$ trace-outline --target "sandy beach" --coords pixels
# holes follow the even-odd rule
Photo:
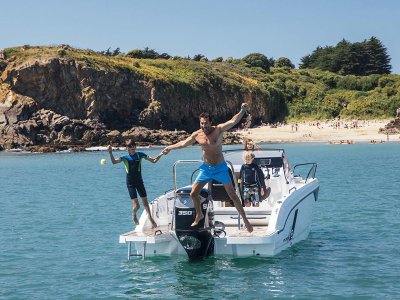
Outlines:
[[[275,128],[267,125],[240,131],[243,136],[252,139],[258,143],[264,142],[267,143],[304,142],[347,143],[355,143],[376,141],[376,143],[387,142],[400,142],[400,134],[392,135],[380,134],[379,129],[384,127],[392,120],[374,120],[372,121],[361,121],[323,122],[319,123],[315,122],[299,122],[296,130],[295,123],[290,123],[286,125],[280,125]]]

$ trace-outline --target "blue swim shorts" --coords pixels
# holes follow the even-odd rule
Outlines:
[[[200,172],[195,180],[195,182],[208,182],[212,179],[216,180],[223,184],[229,183],[233,182],[232,181],[229,174],[228,167],[225,161],[215,166],[210,166],[205,163],[203,163],[200,167]]]

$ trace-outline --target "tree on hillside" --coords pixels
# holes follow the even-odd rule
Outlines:
[[[273,57],[269,57],[271,58],[268,58],[269,64],[270,67],[275,66],[276,61]]]
[[[371,40],[365,40],[362,42],[350,43],[344,39],[335,46],[317,47],[312,54],[304,56],[301,60],[300,68],[314,68],[334,72],[343,75],[354,75],[363,76],[373,74],[390,74],[391,67],[389,54],[387,54],[387,50],[376,37],[371,37]]]
[[[159,57],[159,54],[154,50],[147,47],[144,50],[136,49],[129,51],[126,55],[132,58],[147,59],[155,59]]]
[[[223,57],[217,57],[213,59],[212,58],[212,62],[223,62]]]
[[[344,39],[338,43],[334,52],[333,59],[333,72],[343,75],[346,74],[352,74],[350,65],[351,57],[351,50],[352,44],[346,40]]]
[[[192,60],[197,61],[208,61],[207,57],[201,54],[198,54],[194,55],[194,56]]]
[[[367,55],[366,50],[362,43],[358,42],[351,45],[350,50],[348,62],[347,66],[347,70],[342,72],[343,75],[357,75],[359,76],[366,75],[366,72],[368,63],[368,59],[369,59]],[[345,68],[342,69],[345,70]]]
[[[275,62],[274,66],[277,67],[281,68],[286,67],[291,68],[289,69],[294,69],[295,67],[294,65],[289,58],[283,57],[279,57]]]
[[[97,52],[103,55],[110,56],[116,56],[120,54],[121,54],[120,48],[119,47],[112,51],[110,49],[112,48],[110,47],[111,48],[106,49],[108,50]]]
[[[301,58],[301,62],[299,68],[303,68],[304,69],[309,68],[313,68],[313,57],[311,55],[307,55]]]
[[[259,53],[251,53],[244,57],[242,60],[243,61],[249,65],[255,67],[259,67],[268,72],[270,71],[270,62],[268,58],[264,55]]]
[[[366,75],[375,74],[390,74],[391,68],[390,62],[391,58],[387,54],[387,50],[379,40],[375,37],[371,37],[371,39],[365,42],[366,54],[369,59],[368,60]]]
[[[170,59],[171,57],[172,56],[167,53],[161,53],[158,57],[158,58],[163,59]]]

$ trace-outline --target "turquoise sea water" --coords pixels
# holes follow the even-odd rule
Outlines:
[[[185,257],[168,257],[127,260],[127,246],[118,244],[119,234],[132,229],[131,204],[126,190],[123,164],[111,166],[106,152],[40,154],[0,153],[0,299],[115,299],[119,298],[138,299],[146,298],[181,299],[271,299],[400,299],[400,247],[400,183],[400,143],[374,144],[340,145],[310,144],[268,145],[285,149],[292,164],[304,162],[318,162],[317,173],[321,186],[310,235],[308,239],[272,258],[209,258],[197,263],[189,263]],[[145,183],[150,200],[172,187],[172,163],[178,159],[200,159],[200,148],[194,147],[173,151],[154,165],[147,161],[143,163]],[[147,154],[155,156],[161,149],[146,150]],[[108,158],[105,167],[99,164],[100,158]]]

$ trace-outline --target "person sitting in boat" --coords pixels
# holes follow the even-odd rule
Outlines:
[[[252,139],[248,138],[244,138],[243,142],[244,148],[244,150],[249,151],[253,151],[258,148]]]
[[[250,151],[246,151],[244,154],[244,158],[245,164],[242,165],[240,172],[240,187],[242,192],[243,206],[249,207],[250,206],[259,206],[259,202],[262,201],[260,196],[264,196],[265,192],[264,188],[265,184],[261,184],[264,182],[264,176],[263,172],[259,166],[253,162],[255,157],[254,153]]]

